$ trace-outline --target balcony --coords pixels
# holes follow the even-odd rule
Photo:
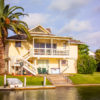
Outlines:
[[[50,56],[57,57],[62,57],[69,56],[69,50],[64,50],[58,49],[44,48],[35,48],[33,49],[34,55],[35,56],[43,56],[52,57]]]
[[[59,40],[58,38],[58,40],[50,38],[51,39],[42,39],[38,38],[40,39],[36,38],[33,38],[33,48],[31,53],[33,53],[31,54],[35,56],[33,57],[48,57],[52,58],[50,57],[55,58],[62,58],[69,57],[69,46],[68,48],[69,45],[65,42],[69,42],[67,41],[66,40],[63,44],[62,40]],[[57,45],[60,43],[62,42],[61,47]]]

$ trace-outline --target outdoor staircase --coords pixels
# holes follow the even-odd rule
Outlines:
[[[36,70],[35,66],[28,61],[29,58],[32,57],[31,50],[30,50],[26,53],[27,54],[22,57],[21,55],[19,58],[19,62],[18,60],[17,64],[20,63],[18,64],[23,63],[23,66],[22,67],[33,75],[36,75]]]
[[[51,81],[52,84],[56,86],[64,86],[71,85],[72,84],[71,80],[67,77],[63,75],[48,75],[47,77],[49,81]]]

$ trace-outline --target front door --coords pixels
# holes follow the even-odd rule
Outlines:
[[[41,73],[44,74],[48,72],[49,66],[49,61],[47,60],[38,60],[38,69],[41,69]]]

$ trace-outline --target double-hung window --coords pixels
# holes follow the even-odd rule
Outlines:
[[[15,47],[21,47],[21,41],[16,41],[15,43]]]

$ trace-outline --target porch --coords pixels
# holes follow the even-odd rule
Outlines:
[[[34,55],[36,57],[52,57],[57,58],[55,57],[60,58],[58,57],[62,58],[65,57],[69,57],[69,51],[70,53],[69,49],[70,50],[69,48],[70,44],[68,40],[67,39],[65,40],[59,39],[45,38],[33,38],[33,48],[31,50],[32,55]]]

